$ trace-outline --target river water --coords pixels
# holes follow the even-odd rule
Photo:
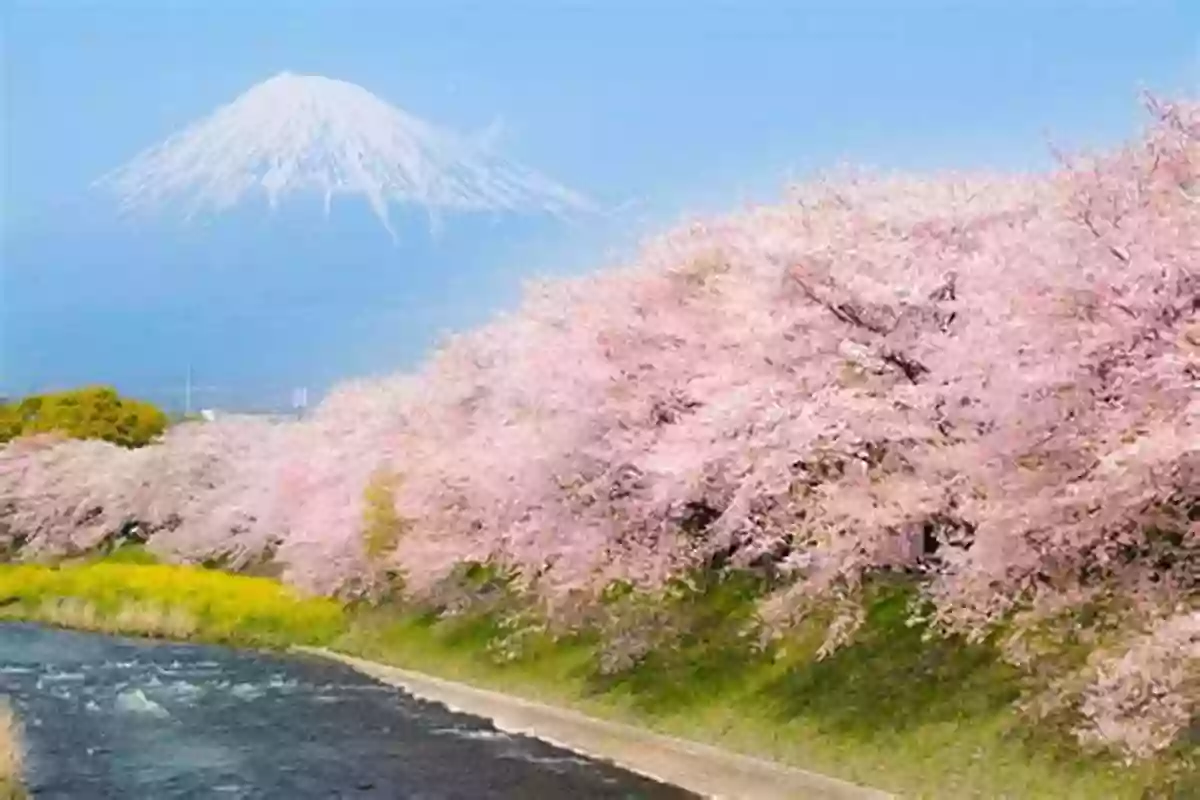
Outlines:
[[[25,780],[34,798],[84,800],[197,798],[306,800],[310,798],[382,798],[409,800],[569,799],[674,800],[696,796],[529,738],[499,732],[485,720],[453,712],[362,676],[344,665],[313,658],[257,654],[214,647],[151,642],[45,629],[30,625],[0,624],[0,694],[9,694],[23,724],[27,756]]]

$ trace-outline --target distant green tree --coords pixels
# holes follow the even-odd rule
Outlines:
[[[167,415],[155,406],[143,401],[119,396],[114,388],[103,386],[91,386],[63,392],[30,396],[0,404],[0,444],[18,437],[42,433],[58,432],[73,438],[101,439],[126,447],[138,447],[148,444],[163,433],[169,422]]]

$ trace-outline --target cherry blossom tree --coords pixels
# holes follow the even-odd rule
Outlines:
[[[135,509],[146,497],[128,477],[136,475],[147,451],[130,451],[100,440],[67,440],[51,435],[18,440],[0,449],[0,551],[19,547],[28,554],[73,555],[95,548],[135,517]]]
[[[1063,160],[1049,175],[924,177],[836,174],[793,190],[784,203],[681,226],[644,246],[636,262],[596,275],[530,286],[520,310],[451,339],[415,374],[342,386],[307,420],[284,424],[232,421],[179,426],[155,446],[132,452],[96,442],[17,441],[0,451],[0,547],[47,555],[92,547],[123,525],[146,525],[152,548],[171,557],[240,567],[271,559],[289,581],[318,592],[352,595],[374,592],[384,563],[414,599],[428,596],[464,563],[494,563],[553,615],[621,580],[650,591],[694,569],[767,568],[784,586],[762,603],[763,624],[782,631],[816,606],[837,608],[823,653],[850,642],[863,615],[864,589],[880,572],[905,572],[921,591],[912,612],[939,630],[982,638],[1003,629],[1005,657],[1044,677],[1042,704],[1076,704],[1081,736],[1143,756],[1166,746],[1199,710],[1195,619],[1200,580],[1200,105],[1150,102],[1151,126],[1139,141],[1109,154]],[[392,536],[374,537],[365,521],[381,489],[390,496]],[[1097,652],[1095,663],[1076,664],[1055,649],[1068,633]],[[1083,610],[1105,625],[1083,625]]]

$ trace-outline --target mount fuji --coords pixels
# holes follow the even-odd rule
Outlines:
[[[556,216],[593,209],[588,199],[519,164],[511,163],[494,154],[486,137],[469,138],[427,122],[390,105],[357,84],[318,76],[305,76],[284,72],[254,86],[231,102],[101,178],[95,185],[113,191],[124,209],[182,209],[187,218],[207,210],[222,211],[260,192],[274,209],[287,196],[315,191],[321,194],[327,216],[333,195],[361,195],[390,234],[395,235],[389,212],[391,202],[414,205],[431,211],[546,212]]]
[[[182,379],[191,365],[197,382],[219,388],[196,401],[232,407],[286,404],[293,386],[309,386],[314,393],[342,378],[414,366],[445,331],[473,326],[516,300],[523,275],[562,272],[564,255],[596,249],[578,242],[608,236],[617,218],[587,197],[497,153],[494,131],[467,136],[412,116],[351,82],[284,72],[268,79],[97,179],[5,240],[0,283],[0,392],[14,395],[89,382],[104,382],[170,407],[180,408]]]

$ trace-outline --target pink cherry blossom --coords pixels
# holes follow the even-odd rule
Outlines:
[[[0,451],[0,546],[34,557],[91,548],[118,528],[137,522],[151,532],[150,547],[173,558],[243,566],[269,558],[298,586],[335,595],[365,592],[380,571],[364,545],[365,491],[382,475],[388,475],[402,529],[385,559],[414,597],[427,596],[462,563],[489,561],[505,566],[550,609],[564,608],[620,579],[651,590],[691,569],[726,559],[742,565],[772,562],[789,582],[761,608],[765,624],[785,627],[814,604],[836,602],[825,653],[852,640],[862,617],[860,588],[880,570],[904,570],[918,577],[928,620],[939,629],[981,638],[1006,623],[1006,656],[1020,665],[1051,661],[1029,644],[1085,604],[1109,602],[1129,637],[1082,685],[1062,680],[1082,701],[1081,736],[1142,756],[1166,746],[1196,706],[1195,612],[1200,586],[1200,105],[1151,101],[1151,125],[1140,140],[1114,152],[1064,161],[1050,174],[910,177],[847,173],[793,188],[784,203],[683,225],[646,245],[635,262],[598,275],[530,285],[521,309],[447,341],[416,374],[344,386],[303,422],[230,421],[178,426],[154,446],[131,452],[96,442],[15,442]],[[1148,669],[1156,700],[1131,676]]]

